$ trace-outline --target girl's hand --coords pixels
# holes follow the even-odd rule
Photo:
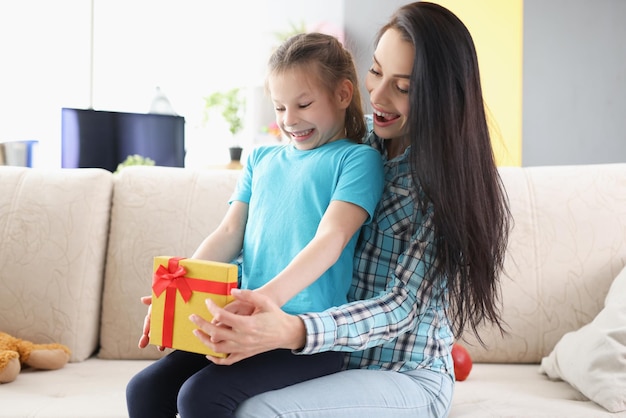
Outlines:
[[[138,344],[138,348],[145,348],[149,343],[150,324],[151,310],[152,306],[151,304],[152,300],[151,296],[145,296],[140,298],[143,304],[148,306],[148,311],[144,319],[143,330],[142,336],[140,338]],[[164,351],[165,347],[161,346],[157,346],[159,351]]]
[[[205,300],[207,307],[213,316],[215,323],[209,322],[197,315],[191,315],[190,320],[199,327],[193,332],[201,341],[215,352],[228,354],[227,358],[219,358],[211,356],[206,357],[216,364],[229,365],[257,354],[275,349],[298,349],[304,346],[306,335],[304,324],[299,317],[285,313],[268,297],[257,292],[246,290],[235,289],[231,292],[236,301],[253,307],[253,313],[249,316],[236,314],[214,304],[210,299]]]

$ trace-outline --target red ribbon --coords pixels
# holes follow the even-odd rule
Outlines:
[[[185,276],[187,272],[183,267],[179,265],[179,261],[183,259],[179,257],[173,257],[168,260],[168,266],[167,268],[160,264],[158,268],[154,273],[153,278],[153,284],[152,288],[157,297],[161,295],[163,291],[169,288],[174,288],[179,290],[184,301],[188,302],[191,296],[192,291],[186,277]]]
[[[179,261],[185,259],[181,257],[173,257],[168,260],[168,267],[159,266],[153,275],[153,284],[152,288],[157,297],[166,292],[165,298],[162,337],[162,345],[166,347],[171,347],[173,339],[173,327],[176,299],[176,292],[180,291],[182,298],[186,304],[189,300],[194,290],[197,291],[221,295],[229,295],[231,289],[236,287],[237,282],[226,283],[186,277],[187,272],[184,267],[179,265]]]

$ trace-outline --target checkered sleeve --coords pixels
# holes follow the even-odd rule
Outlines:
[[[370,294],[377,294],[364,300],[357,300],[337,308],[333,308],[321,313],[300,314],[307,331],[307,343],[300,353],[309,354],[331,350],[351,352],[378,346],[385,345],[392,349],[386,353],[396,351],[413,351],[415,340],[411,334],[418,327],[429,327],[428,318],[423,317],[424,311],[437,296],[433,294],[433,288],[425,285],[424,277],[429,270],[428,265],[433,260],[434,248],[432,237],[431,217],[427,216],[403,253],[397,255],[397,262],[384,291],[375,282],[375,275],[368,275],[361,272],[361,279],[358,284],[370,288]],[[377,271],[376,251],[368,252],[366,247],[358,263],[367,264],[366,271]],[[377,362],[385,362],[381,357]],[[368,296],[367,292],[360,296]]]
[[[320,352],[329,351],[333,348],[336,342],[336,336],[337,326],[332,314],[327,311],[325,312],[300,314],[299,316],[303,321],[306,328],[307,335],[306,344],[299,353],[302,354],[311,354]]]

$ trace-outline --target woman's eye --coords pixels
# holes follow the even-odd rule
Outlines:
[[[399,86],[397,86],[397,90],[401,93],[404,94],[408,94],[409,92],[409,90],[407,89],[405,89]]]
[[[275,112],[283,112],[284,110],[284,108],[280,107],[275,107]]]
[[[299,108],[303,109],[308,107],[310,106],[312,102],[310,102],[308,103],[299,105]]]
[[[380,72],[376,71],[372,66],[369,70],[370,73],[376,76],[380,76]]]

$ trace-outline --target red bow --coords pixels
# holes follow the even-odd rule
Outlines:
[[[192,290],[185,276],[188,272],[183,267],[179,265],[179,261],[183,259],[182,257],[173,257],[168,260],[168,266],[166,269],[164,266],[160,265],[154,273],[153,278],[153,285],[152,287],[156,295],[159,296],[168,288],[178,289],[184,301],[188,302],[192,294]]]

